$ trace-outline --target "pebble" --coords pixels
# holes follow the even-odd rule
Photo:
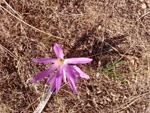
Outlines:
[[[97,79],[101,74],[99,73],[97,73],[96,75]]]
[[[146,9],[147,7],[145,3],[144,3],[141,5],[142,9]]]
[[[98,30],[101,30],[102,28],[102,26],[100,24],[98,27]]]
[[[144,0],[139,0],[140,2],[144,2]]]

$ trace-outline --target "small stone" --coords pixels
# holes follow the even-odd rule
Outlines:
[[[99,94],[103,91],[100,90],[96,92],[98,93],[96,94]]]
[[[100,24],[98,27],[98,30],[101,30],[102,28],[102,26]]]
[[[141,5],[142,9],[146,9],[147,7],[145,3],[144,3]]]
[[[97,73],[96,75],[97,79],[100,75],[100,73]]]
[[[139,0],[140,2],[144,2],[144,0]]]

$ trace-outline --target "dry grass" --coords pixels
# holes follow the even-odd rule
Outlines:
[[[46,79],[44,79],[36,83],[29,83],[28,81],[41,71],[49,67],[51,64],[42,64],[33,62],[32,58],[56,57],[53,51],[53,44],[56,42],[62,46],[66,57],[80,57],[84,56],[93,58],[93,62],[91,64],[79,66],[90,75],[90,80],[79,79],[77,86],[78,94],[74,94],[68,84],[64,84],[57,95],[53,94],[45,108],[43,113],[51,113],[49,112],[58,113],[79,113],[77,112],[86,113],[125,113],[129,112],[138,113],[149,113],[150,105],[149,101],[150,101],[150,49],[150,8],[141,9],[141,5],[146,3],[135,0],[67,0],[30,0],[8,0],[6,1],[10,6],[7,5],[1,0],[0,4],[3,8],[0,9],[0,79],[0,112],[5,113],[17,113],[21,112],[25,113],[29,113],[34,111],[38,104],[44,91]],[[7,12],[4,8],[9,11],[12,15]],[[9,8],[12,7],[15,11],[15,12]]]

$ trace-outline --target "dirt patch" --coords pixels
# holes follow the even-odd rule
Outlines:
[[[0,27],[0,85],[0,105],[3,112],[18,113],[20,112],[29,113],[34,111],[38,104],[44,91],[44,86],[47,79],[46,78],[35,83],[27,82],[37,74],[50,66],[50,64],[46,64],[36,63],[32,61],[32,58],[48,58],[46,57],[54,58],[56,57],[53,50],[54,43],[57,43],[62,46],[66,58],[71,57],[89,57],[94,60],[89,64],[79,66],[90,76],[90,80],[80,79],[76,86],[77,86],[78,94],[74,94],[69,85],[64,83],[58,94],[59,95],[53,94],[43,112],[47,113],[52,112],[76,113],[80,112],[85,113],[124,113],[129,112],[148,113],[150,97],[150,92],[149,88],[150,82],[150,60],[149,62],[150,54],[150,42],[149,38],[150,34],[150,10],[148,1],[134,0],[87,0],[55,0],[49,1],[39,0],[41,1],[33,0],[22,0],[18,1],[14,0],[8,0],[6,1],[18,14],[11,10],[9,6],[2,0],[0,3]],[[21,20],[22,20],[30,25],[24,24]],[[19,20],[13,16],[15,16],[21,19]],[[12,12],[10,15],[8,11]]]

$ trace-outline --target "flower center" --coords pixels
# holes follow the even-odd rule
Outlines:
[[[64,59],[58,59],[56,63],[59,65],[63,64],[64,63]]]

